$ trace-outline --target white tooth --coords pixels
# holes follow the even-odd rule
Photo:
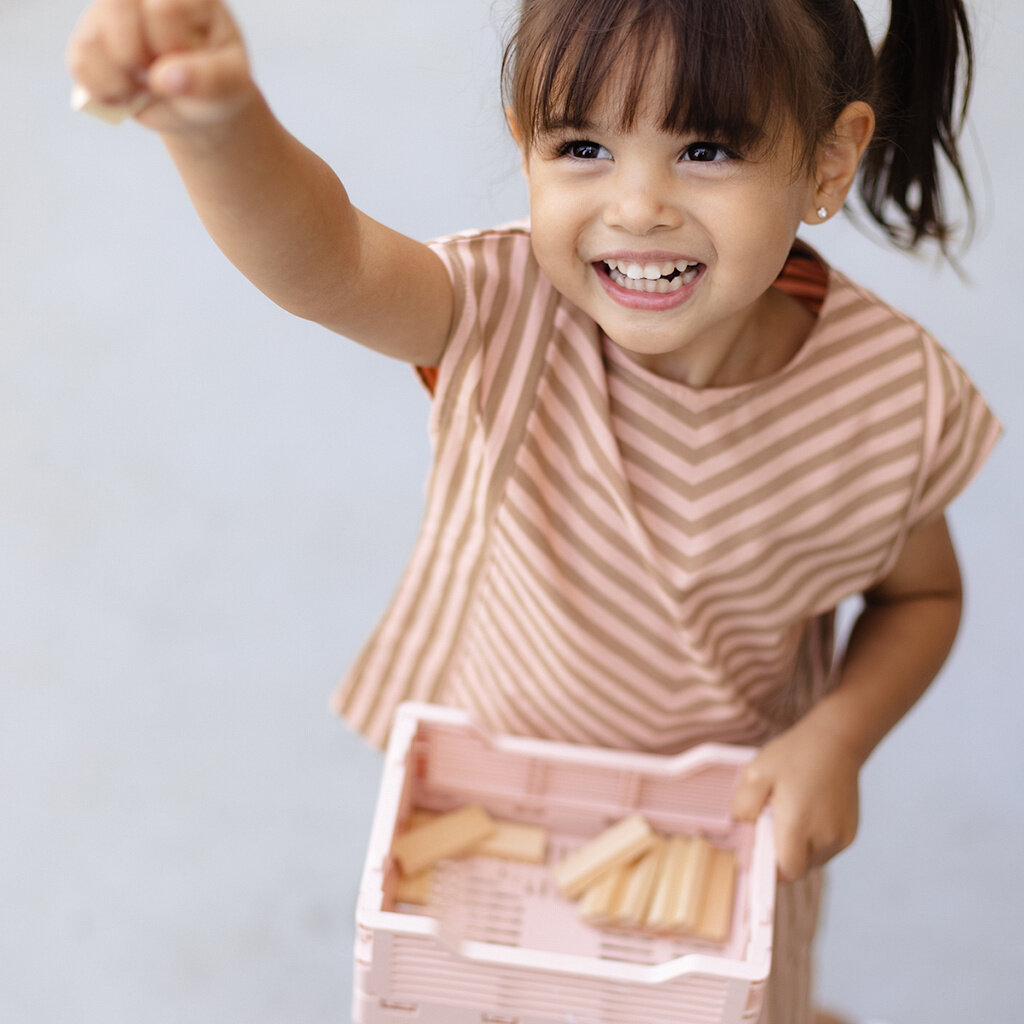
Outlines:
[[[644,269],[638,263],[628,263],[623,270],[627,277],[633,280],[641,280],[644,276]]]
[[[667,277],[676,269],[676,264],[668,262],[662,264],[660,267],[660,275]]]
[[[658,279],[645,279],[643,282],[643,287],[646,292],[656,292],[658,284]]]
[[[643,275],[645,279],[655,281],[660,277],[662,272],[659,265],[651,264],[646,264],[643,269]]]

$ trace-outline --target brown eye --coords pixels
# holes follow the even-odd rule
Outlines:
[[[583,160],[608,159],[612,156],[605,147],[588,140],[573,140],[564,144],[559,151],[560,155]]]
[[[710,163],[736,158],[736,154],[720,144],[712,142],[701,141],[690,144],[683,152],[681,159],[693,162]]]

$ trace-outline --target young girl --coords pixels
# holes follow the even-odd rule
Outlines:
[[[837,214],[859,174],[866,208],[899,245],[951,241],[939,187],[941,158],[960,174],[955,128],[960,70],[969,69],[970,37],[960,0],[895,0],[889,32],[876,60],[855,0],[525,0],[504,62],[505,103],[530,190],[530,222],[461,234],[425,246],[375,223],[352,205],[334,173],[283,129],[253,83],[239,32],[220,0],[97,0],[77,28],[70,50],[73,74],[95,97],[113,104],[143,100],[137,120],[160,133],[208,229],[229,258],[285,308],[418,367],[435,397],[431,425],[435,455],[422,534],[392,605],[338,695],[338,709],[374,743],[384,741],[395,705],[406,697],[463,705],[498,730],[668,753],[707,739],[760,746],[735,797],[735,815],[750,819],[770,803],[777,828],[780,887],[773,977],[762,1021],[802,1024],[810,1019],[810,959],[822,865],[851,842],[858,827],[858,773],[871,751],[925,690],[945,659],[959,623],[961,577],[942,511],[985,460],[999,427],[964,373],[921,328],[842,276],[795,236]],[[841,658],[833,662],[833,611],[855,593],[864,605]]]

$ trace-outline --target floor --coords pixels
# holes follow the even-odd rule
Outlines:
[[[353,902],[380,762],[327,713],[327,696],[386,603],[415,535],[428,456],[424,428],[429,406],[408,371],[279,312],[236,275],[204,236],[158,143],[132,124],[114,130],[68,111],[63,46],[80,7],[72,0],[6,0],[0,11],[0,114],[4,136],[0,292],[0,832],[0,1020],[24,1024],[337,1023],[348,1019]],[[970,588],[963,635],[940,683],[868,764],[863,783],[863,829],[856,845],[836,861],[820,955],[822,996],[830,1006],[899,1024],[1018,1021],[1024,843],[1021,554],[1022,374],[1019,225],[1023,222],[1019,117],[1024,10],[1012,0],[977,0],[978,64],[972,166],[980,185],[980,233],[964,267],[970,281],[888,252],[842,222],[814,230],[810,239],[838,264],[932,327],[970,371],[1003,419],[1008,433],[989,466],[951,513]],[[238,5],[261,80],[282,118],[326,157],[369,213],[419,237],[519,217],[525,210],[515,154],[503,135],[494,87],[497,52],[492,5],[466,0],[361,5],[243,0]]]

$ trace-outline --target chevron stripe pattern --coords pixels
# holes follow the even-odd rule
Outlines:
[[[648,373],[601,335],[599,328],[552,289],[532,258],[527,226],[516,226],[464,234],[436,243],[455,281],[458,301],[454,331],[438,374],[431,426],[435,454],[422,533],[392,605],[338,694],[337,708],[374,742],[384,742],[395,704],[407,698],[463,705],[500,731],[635,749],[674,752],[705,739],[758,744],[793,722],[827,686],[832,662],[832,619],[837,604],[885,577],[912,525],[938,513],[971,479],[997,438],[999,425],[962,371],[924,330],[800,248],[780,282],[819,312],[815,330],[788,366],[772,377],[740,387],[695,390]]]

